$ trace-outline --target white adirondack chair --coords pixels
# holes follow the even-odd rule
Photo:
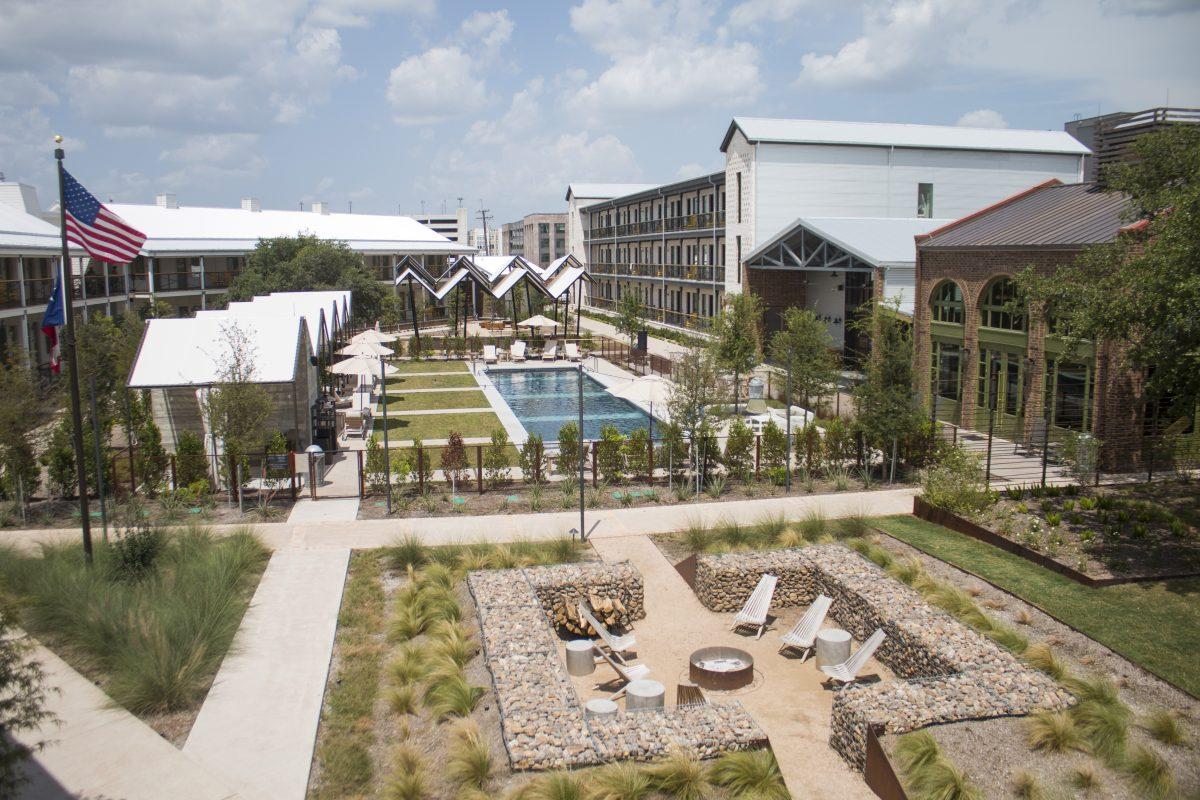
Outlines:
[[[483,356],[486,364],[493,364],[498,362],[497,350],[495,345],[483,345]]]
[[[621,684],[620,688],[609,699],[616,700],[624,696],[629,684],[633,681],[649,677],[651,670],[646,664],[624,665],[613,659],[608,653],[600,652],[605,661],[616,673]]]
[[[821,667],[822,671],[832,680],[845,685],[854,682],[857,678],[858,673],[887,636],[882,629],[878,629],[862,645],[857,651],[841,664]]]
[[[612,634],[587,608],[581,601],[578,605],[579,617],[588,623],[596,633],[604,645],[622,664],[626,663],[625,659],[622,654],[632,649],[636,642],[634,634],[630,633],[622,635]]]
[[[765,628],[769,608],[778,579],[778,576],[763,573],[758,584],[742,608],[735,616],[732,630],[736,631],[739,627],[757,627],[757,632],[756,638],[760,638]]]
[[[525,358],[526,342],[518,340],[514,342],[510,345],[510,357],[513,362],[524,362]]]
[[[805,660],[814,646],[816,636],[819,631],[832,603],[832,598],[820,594],[792,629],[782,635],[781,639],[780,654],[791,648],[803,650],[801,661]]]

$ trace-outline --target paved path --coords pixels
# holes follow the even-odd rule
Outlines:
[[[568,511],[527,514],[409,518],[390,520],[326,521],[299,524],[269,523],[255,526],[255,532],[267,547],[274,549],[290,547],[312,548],[323,547],[360,549],[392,545],[400,537],[411,534],[432,545],[486,540],[500,542],[522,539],[544,539],[558,537],[579,526],[578,509]],[[916,488],[767,498],[751,500],[608,509],[586,509],[586,522],[590,535],[600,538],[682,530],[694,521],[710,525],[729,519],[745,523],[780,514],[790,521],[798,521],[814,509],[830,519],[857,514],[872,516],[911,513]],[[0,542],[34,550],[43,541],[77,540],[80,534],[74,529],[0,530]],[[244,527],[231,525],[213,525],[216,534]],[[556,489],[545,490],[548,504],[558,499]],[[317,505],[333,501],[319,500]]]
[[[689,348],[681,344],[651,335],[648,338],[648,348],[651,354],[667,357],[684,352]],[[582,327],[607,336],[621,342],[628,342],[628,337],[617,330],[614,325],[599,320],[583,317],[581,321]]]
[[[290,549],[276,551],[269,563],[228,655],[225,659],[183,748],[183,754],[265,797],[302,800],[305,796],[350,550],[344,549],[313,551]]]
[[[850,769],[828,745],[833,693],[824,687],[812,658],[803,664],[778,654],[778,635],[796,622],[804,609],[784,609],[761,639],[729,632],[732,614],[718,614],[707,610],[648,536],[597,539],[593,546],[606,561],[629,560],[643,576],[647,617],[636,624],[638,662],[650,665],[654,678],[666,684],[672,696],[671,685],[685,678],[689,653],[702,646],[727,645],[745,649],[755,658],[755,684],[736,693],[709,693],[714,704],[737,700],[754,717],[769,738],[792,797],[829,800],[874,799],[859,773]],[[589,694],[597,677],[577,679],[577,688]],[[882,671],[874,661],[869,661],[866,673]]]
[[[58,716],[59,725],[50,725],[38,735],[51,742],[23,766],[31,781],[17,797],[40,800],[65,800],[71,798],[143,800],[226,800],[258,796],[234,790],[234,784],[172,746],[155,731],[122,708],[114,707],[107,695],[46,648],[38,647],[33,655],[44,666],[46,685],[58,691],[48,694],[46,708]],[[30,744],[36,740],[32,734],[23,732],[15,738]]]

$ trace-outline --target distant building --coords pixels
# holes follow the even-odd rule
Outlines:
[[[503,243],[503,229],[498,227],[488,227],[485,238],[485,228],[479,227],[469,230],[468,244],[478,253],[484,255],[505,255]]]
[[[455,243],[467,244],[469,237],[468,219],[467,210],[463,207],[459,207],[455,211],[432,214],[427,213],[409,214],[408,216],[426,226]]]
[[[1138,112],[1118,112],[1066,122],[1063,129],[1091,150],[1093,154],[1085,157],[1084,178],[1088,181],[1101,181],[1103,168],[1127,159],[1132,155],[1132,143],[1139,137],[1174,124],[1200,124],[1200,109],[1172,108],[1153,108]]]
[[[523,219],[502,225],[502,241],[506,250],[505,255],[520,256],[541,267],[546,266],[567,254],[566,235],[567,213],[536,213],[527,215]]]

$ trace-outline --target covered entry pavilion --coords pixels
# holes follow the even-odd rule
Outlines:
[[[748,290],[758,294],[763,303],[765,332],[768,337],[781,328],[783,312],[790,307],[808,308],[826,324],[832,343],[852,363],[868,351],[868,335],[853,324],[866,313],[867,304],[874,298],[899,299],[901,313],[912,318],[915,277],[915,237],[945,225],[949,220],[925,218],[832,218],[807,217],[795,221],[748,255],[744,261]]]

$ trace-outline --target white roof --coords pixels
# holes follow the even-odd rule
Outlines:
[[[57,227],[40,218],[8,205],[0,205],[0,249],[29,250],[48,250],[61,251],[60,231]]]
[[[199,315],[193,318],[149,319],[129,382],[130,388],[143,388],[211,385],[219,381],[221,365],[227,356],[226,330],[235,324],[253,344],[255,351],[254,381],[261,383],[285,383],[294,380],[299,347],[305,335],[300,318],[268,315],[240,315],[233,319],[228,315]]]
[[[410,217],[379,215],[270,210],[253,211],[236,208],[183,207],[169,208],[156,205],[112,203],[109,208],[148,237],[142,251],[150,254],[167,253],[245,252],[254,248],[260,239],[310,233],[322,239],[346,241],[351,249],[360,252],[400,253],[466,253],[474,251],[464,244],[457,244]]]
[[[569,202],[573,195],[575,199],[610,199],[655,188],[660,184],[630,183],[572,183],[568,185],[566,198]]]
[[[474,255],[469,259],[473,264],[487,274],[490,279],[494,281],[503,274],[513,269],[520,268],[530,268],[534,271],[540,273],[540,268],[520,256],[484,256]]]
[[[197,311],[196,316],[207,318],[241,319],[245,317],[277,317],[298,319],[303,318],[307,329],[309,346],[315,352],[322,342],[321,327],[323,320],[330,337],[346,324],[344,309],[348,306],[350,294],[348,290],[333,291],[287,292],[255,297],[248,301],[231,301],[226,309]]]
[[[1090,153],[1089,149],[1065,131],[1051,131],[977,128],[912,124],[744,117],[734,117],[720,149],[725,152],[734,129],[740,129],[749,142],[764,142],[859,145],[1052,153],[1082,155]]]
[[[550,296],[555,299],[559,298],[577,281],[581,279],[590,279],[585,268],[581,266],[572,266],[565,269],[551,280],[547,286],[547,291]]]

